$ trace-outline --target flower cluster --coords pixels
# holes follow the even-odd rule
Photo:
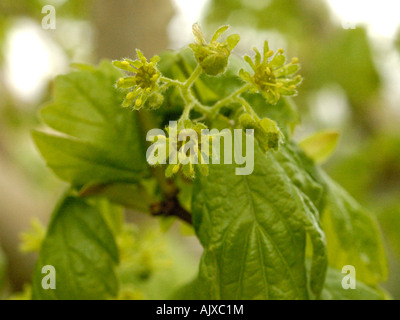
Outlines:
[[[254,120],[250,114],[246,113],[241,115],[239,119],[239,123],[246,129],[254,129],[254,135],[257,140],[262,148],[266,151],[270,149],[277,151],[282,140],[283,136],[275,121],[268,118],[266,118],[259,120]]]
[[[207,132],[207,127],[201,123],[195,123],[189,120],[180,120],[174,124],[166,127],[167,137],[161,134],[156,137],[157,139],[152,145],[149,153],[147,159],[150,164],[155,165],[166,163],[168,158],[169,162],[165,173],[166,177],[171,177],[175,174],[181,171],[186,178],[195,179],[195,172],[194,165],[198,165],[199,170],[202,175],[208,176],[208,163],[216,153],[212,149],[212,135]]]
[[[239,75],[242,79],[249,83],[253,86],[253,90],[262,93],[267,101],[271,104],[276,104],[282,95],[290,96],[297,94],[297,87],[300,83],[302,79],[301,75],[295,76],[295,73],[299,70],[298,59],[293,57],[290,63],[285,64],[286,58],[285,58],[283,49],[280,49],[274,54],[273,50],[269,50],[268,41],[264,41],[264,46],[263,59],[261,59],[261,53],[254,47],[255,55],[254,61],[248,56],[244,57],[245,61],[250,65],[254,72],[253,75],[242,69],[240,70]]]
[[[179,92],[184,104],[182,113],[178,121],[171,121],[164,131],[159,129],[147,135],[147,140],[153,142],[147,150],[146,157],[150,165],[168,164],[164,175],[171,177],[180,171],[186,178],[194,179],[196,171],[204,175],[208,175],[210,159],[214,163],[219,163],[220,150],[215,150],[220,144],[219,138],[224,137],[224,148],[226,133],[231,137],[231,131],[235,123],[226,118],[229,127],[220,132],[216,129],[209,131],[206,126],[190,119],[191,110],[201,114],[202,118],[214,124],[217,116],[225,118],[219,111],[228,104],[235,105],[241,104],[245,112],[240,117],[239,122],[242,128],[254,130],[254,136],[263,150],[277,150],[284,137],[276,122],[268,118],[260,119],[254,109],[240,94],[248,92],[260,92],[269,104],[276,104],[282,95],[289,96],[297,94],[297,88],[303,78],[296,74],[299,69],[298,58],[293,58],[288,64],[281,48],[276,51],[270,50],[267,41],[264,42],[264,50],[263,55],[254,47],[255,56],[254,60],[247,56],[243,58],[250,66],[247,71],[242,68],[239,72],[239,77],[246,82],[234,92],[211,105],[204,105],[198,97],[192,87],[196,80],[203,74],[215,76],[225,72],[231,52],[239,42],[240,38],[237,34],[228,36],[224,41],[218,41],[222,34],[228,30],[229,26],[221,26],[212,37],[208,44],[198,24],[193,24],[193,32],[196,42],[189,45],[197,62],[197,66],[184,82],[161,74],[157,67],[159,57],[155,56],[149,61],[145,58],[141,51],[137,50],[138,60],[125,59],[113,62],[114,66],[129,73],[128,75],[119,79],[116,84],[118,88],[128,90],[123,105],[125,107],[132,106],[136,109],[158,109],[164,102],[164,95],[167,88],[174,87]],[[224,153],[224,161],[228,155]]]
[[[159,60],[159,56],[155,56],[148,62],[141,51],[137,50],[138,59],[133,61],[129,59],[125,59],[121,61],[114,61],[113,65],[118,68],[133,73],[132,76],[123,77],[118,80],[116,84],[117,88],[130,90],[126,95],[123,105],[125,107],[133,106],[137,110],[144,106],[149,109],[156,109],[160,107],[163,102],[163,96],[159,92],[159,79],[161,75],[156,66]]]
[[[228,26],[220,27],[214,34],[209,45],[205,40],[204,36],[198,24],[197,23],[193,25],[193,32],[196,42],[189,45],[192,50],[197,61],[206,74],[214,76],[223,72],[226,68],[231,51],[235,48],[240,39],[238,34],[228,36],[224,42],[217,42],[218,38],[230,27]]]

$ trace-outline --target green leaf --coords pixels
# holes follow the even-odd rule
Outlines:
[[[379,282],[385,280],[387,276],[387,264],[386,257],[378,225],[375,217],[363,208],[343,189],[326,175],[323,175],[327,185],[328,190],[327,195],[327,207],[322,219],[322,224],[327,237],[329,262],[331,266],[341,269],[344,265],[351,265],[355,267],[358,279],[369,285],[375,285]]]
[[[106,198],[97,198],[93,199],[90,199],[90,204],[99,210],[112,233],[116,237],[122,233],[124,226],[124,208],[120,206],[113,204]]]
[[[310,271],[311,275],[310,283],[311,289],[315,292],[319,292],[322,288],[326,270],[327,262],[327,258],[325,236],[320,227],[320,216],[319,212],[324,208],[323,193],[323,187],[320,181],[321,179],[317,169],[312,161],[306,157],[297,145],[292,142],[281,145],[279,152],[275,153],[275,157],[279,162],[281,166],[299,193],[303,195],[304,200],[308,205],[311,210],[304,210],[306,219],[303,223],[307,229],[312,245],[312,262]]]
[[[280,147],[279,152],[275,154],[275,156],[291,180],[293,184],[305,194],[306,194],[316,208],[320,213],[324,208],[324,187],[320,180],[322,180],[318,169],[315,165],[302,151],[299,146],[292,142],[288,142]]]
[[[33,137],[38,148],[48,165],[60,178],[78,186],[91,183],[122,182],[136,182],[149,173],[145,158],[145,151],[139,135],[138,122],[133,111],[121,108],[122,94],[115,89],[114,85],[120,74],[110,63],[104,62],[94,71],[87,70],[74,72],[57,77],[55,81],[54,102],[41,110],[41,117],[46,124],[63,135],[34,132]]]
[[[116,181],[127,182],[136,182],[140,177],[140,173],[133,168],[134,163],[124,161],[111,151],[103,150],[90,143],[71,138],[62,137],[36,131],[32,135],[38,148],[45,159],[48,165],[58,177],[74,185],[79,186],[90,183],[97,184]]]
[[[172,293],[179,287],[194,277],[197,270],[198,259],[186,249],[181,240],[172,238],[158,228],[149,226],[145,227],[141,225],[140,231],[126,223],[124,232],[119,239],[119,245],[121,258],[121,262],[117,270],[118,278],[120,282],[120,290],[119,297],[123,297],[126,290],[132,289],[140,293],[142,299],[169,299]]]
[[[309,198],[298,188],[291,181],[280,164],[270,152],[265,155],[257,145],[255,151],[255,166],[253,174],[246,176],[235,175],[235,165],[210,165],[210,176],[196,180],[193,193],[192,212],[195,230],[204,248],[204,252],[201,261],[198,281],[203,289],[198,296],[208,299],[310,299],[307,282],[309,278],[311,288],[317,297],[322,289],[326,267],[326,262],[324,237],[315,218],[316,210]],[[309,277],[305,267],[305,241],[307,231],[313,240],[314,248],[313,268]]]
[[[390,298],[385,292],[378,288],[371,287],[358,280],[356,272],[356,289],[344,289],[342,286],[342,282],[343,278],[346,274],[341,273],[339,270],[332,268],[328,268],[328,270],[325,285],[322,294],[322,299],[325,300],[384,300]]]
[[[339,133],[335,131],[322,131],[324,132],[319,132],[312,135],[306,138],[299,143],[300,146],[308,157],[310,157],[314,162],[318,163],[322,163],[330,157],[334,151],[336,147],[339,137]]]
[[[322,214],[321,223],[326,236],[327,243],[329,264],[341,270],[344,265],[353,265],[356,269],[358,279],[368,284],[375,285],[386,278],[387,272],[386,258],[379,229],[375,218],[363,208],[344,190],[321,170],[314,165],[312,161],[303,154],[295,144],[286,144],[277,155],[286,172],[291,178],[293,183],[305,193]]]
[[[344,289],[342,285],[342,280],[345,275],[335,268],[329,267],[327,271],[326,279],[321,296],[321,300],[386,300],[392,298],[384,291],[378,287],[372,287],[365,284],[362,281],[358,280],[356,274],[356,289]],[[208,299],[204,294],[204,284],[197,279],[196,279],[175,292],[173,299],[184,300]],[[309,263],[307,263],[308,267]]]
[[[62,299],[105,299],[116,295],[118,288],[117,279],[113,268],[118,262],[118,251],[112,234],[101,214],[98,210],[90,206],[83,200],[67,196],[59,205],[54,212],[34,271],[32,290],[33,299],[47,300]],[[42,288],[42,279],[46,276],[42,272],[42,268],[47,265],[54,266],[56,273],[56,290]]]

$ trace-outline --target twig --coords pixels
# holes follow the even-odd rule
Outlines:
[[[179,202],[179,201],[175,195],[174,197],[170,198],[158,203],[153,204],[150,209],[151,214],[154,216],[164,216],[166,217],[171,216],[175,216],[186,222],[191,225],[192,225],[192,217],[190,213],[183,208]]]

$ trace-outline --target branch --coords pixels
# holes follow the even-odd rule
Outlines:
[[[158,203],[151,205],[150,209],[151,215],[156,216],[164,216],[166,217],[171,216],[175,216],[186,222],[191,225],[192,225],[192,218],[191,214],[180,205],[179,201],[175,195],[174,197],[170,198]]]

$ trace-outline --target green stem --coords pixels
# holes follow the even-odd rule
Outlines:
[[[194,102],[192,100],[190,103],[186,104],[186,105],[180,118],[180,120],[188,120],[189,118],[190,111],[193,107],[194,106]]]
[[[248,90],[251,86],[250,84],[246,84],[228,96],[223,99],[219,101],[211,107],[212,113],[213,115],[217,114],[222,107],[230,103],[235,102],[235,98],[239,96],[242,93]]]
[[[195,103],[193,109],[205,115],[206,116],[210,116],[212,113],[211,107],[206,106],[202,104],[199,101],[195,101]]]
[[[199,65],[198,64],[190,76],[184,83],[182,89],[183,90],[187,91],[190,90],[191,87],[199,75],[201,74],[202,70],[201,66]]]
[[[190,112],[192,108],[206,115],[210,114],[209,108],[203,105],[195,98],[191,92],[191,87],[202,71],[201,65],[197,65],[197,66],[193,71],[189,78],[180,86],[181,95],[186,104],[180,119],[184,120],[189,118]]]
[[[243,86],[223,99],[219,101],[210,107],[204,105],[194,97],[191,91],[192,86],[201,73],[202,69],[200,65],[197,65],[190,76],[183,82],[176,80],[170,79],[166,77],[161,77],[160,80],[166,83],[166,86],[175,86],[179,87],[182,97],[186,105],[180,118],[181,119],[189,119],[190,111],[193,109],[207,116],[208,117],[215,118],[221,108],[227,104],[235,102],[239,102],[237,99],[239,95],[246,91],[250,89],[251,85],[247,84]],[[251,114],[255,114],[254,110]]]
[[[240,97],[236,97],[236,101],[240,103],[244,108],[247,113],[251,114],[256,121],[259,121],[260,119],[254,110],[246,100]]]
[[[184,85],[184,83],[180,81],[172,79],[165,77],[160,77],[160,81],[165,82],[167,86],[171,86],[174,85],[178,87],[183,87]]]

